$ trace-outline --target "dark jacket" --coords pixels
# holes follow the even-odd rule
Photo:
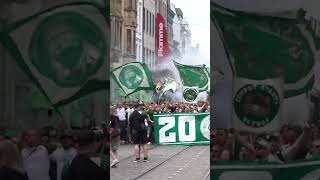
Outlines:
[[[105,180],[109,179],[109,175],[107,178],[107,171],[104,170],[94,163],[88,156],[89,155],[82,154],[78,154],[73,160],[69,168],[68,176],[68,180]]]
[[[135,111],[131,114],[129,121],[129,129],[131,133],[133,133],[141,131],[147,130],[146,125],[145,127],[145,123],[146,115],[144,115],[140,114],[137,110],[133,110]]]
[[[114,137],[120,135],[120,129],[119,118],[117,116],[113,115],[111,115],[110,118],[110,127],[114,129],[113,130],[111,134],[109,135],[112,137]]]
[[[3,167],[1,168],[0,169],[0,180],[28,180],[28,178],[26,174],[27,173],[23,173],[8,167]]]

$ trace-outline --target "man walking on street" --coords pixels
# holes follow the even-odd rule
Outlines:
[[[134,150],[136,158],[134,161],[135,162],[141,161],[140,160],[140,147],[143,147],[144,157],[144,162],[148,162],[148,147],[147,142],[148,144],[147,132],[147,128],[145,124],[146,116],[142,114],[141,107],[139,104],[136,104],[134,109],[135,109],[131,115],[129,121],[129,141],[131,141],[132,140],[134,144]]]

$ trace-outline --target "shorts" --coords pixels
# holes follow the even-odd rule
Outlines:
[[[120,145],[120,135],[113,137],[110,138],[110,149],[115,151],[118,150],[118,149]]]
[[[147,130],[142,130],[144,131],[139,131],[134,134],[133,136],[133,140],[134,144],[146,144],[148,143]]]

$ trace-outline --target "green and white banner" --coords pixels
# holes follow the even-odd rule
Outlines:
[[[305,17],[305,12],[301,9],[297,11],[291,11],[276,13],[262,13],[244,12],[228,9],[220,6],[211,1],[211,19],[220,34],[222,40],[232,69],[235,76],[242,77],[250,79],[259,80],[274,78],[283,75],[285,83],[284,88],[285,92],[284,95],[286,98],[296,96],[307,92],[311,89],[314,82],[314,70],[315,61],[319,59],[318,55],[320,42],[315,40],[312,36],[314,34],[310,27],[310,23]]]
[[[164,145],[169,144],[210,144],[210,113],[178,113],[174,114],[162,114],[154,115],[155,139],[156,144],[160,144]]]
[[[281,117],[283,97],[283,78],[278,78],[262,80],[253,80],[242,78],[234,78],[233,105],[233,127],[236,127],[236,129],[241,130],[257,132],[274,132],[280,130],[281,121]]]
[[[189,87],[185,86],[183,88],[183,98],[185,103],[197,103],[198,98],[199,94],[198,88],[197,86],[193,87]]]
[[[315,159],[313,160],[307,160],[298,162],[294,162],[285,164],[280,164],[257,162],[249,162],[223,161],[211,162],[211,180],[273,180],[316,180],[320,179],[320,159]]]
[[[29,77],[34,80],[53,105],[57,106],[68,103],[85,95],[103,89],[107,90],[109,82],[109,77],[107,72],[109,60],[109,27],[107,17],[99,7],[91,3],[70,3],[56,6],[38,13],[21,21],[18,22],[4,32],[1,37],[1,41],[6,47]]]
[[[152,74],[151,72],[145,63],[137,62],[131,62],[133,63],[128,63],[119,67],[116,68],[111,71],[111,75],[112,77],[123,91],[124,91],[126,95],[129,95],[138,91],[143,90],[153,90],[155,89],[155,85],[152,78]]]
[[[190,86],[188,87],[197,86],[199,87],[199,92],[207,91],[209,87],[209,83],[210,79],[208,70],[205,65],[201,66],[184,65],[176,62],[174,60],[174,63],[179,73],[181,80],[181,81],[184,86]]]

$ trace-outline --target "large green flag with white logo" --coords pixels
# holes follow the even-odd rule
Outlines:
[[[305,19],[305,13],[303,10],[274,13],[258,13],[244,12],[227,9],[211,2],[211,20],[216,26],[221,36],[232,68],[235,76],[257,80],[269,79],[283,76],[285,82],[284,87],[284,97],[290,97],[302,94],[310,90],[314,82],[314,76],[313,71],[317,54],[317,44],[312,36],[313,33],[309,27],[310,21]]]
[[[178,71],[183,85],[192,87],[193,86],[198,86],[199,93],[200,92],[207,91],[209,87],[209,83],[210,79],[208,70],[205,65],[194,66],[192,65],[184,65],[174,61],[174,63]]]
[[[108,51],[109,47],[109,27],[107,19],[108,15],[104,13],[104,8],[99,7],[95,4],[83,2],[81,3],[71,3],[59,5],[52,7],[20,21],[6,29],[1,35],[1,41],[15,58],[20,66],[27,74],[40,88],[54,106],[66,104],[83,96],[92,92],[104,89],[107,90],[109,82],[109,77],[107,72],[109,55]]]
[[[111,71],[111,75],[112,77],[123,91],[124,91],[126,95],[129,95],[138,91],[143,90],[153,90],[155,89],[155,85],[152,78],[152,74],[151,72],[145,63],[137,62],[131,62],[133,63],[128,63],[119,67],[116,68]]]

